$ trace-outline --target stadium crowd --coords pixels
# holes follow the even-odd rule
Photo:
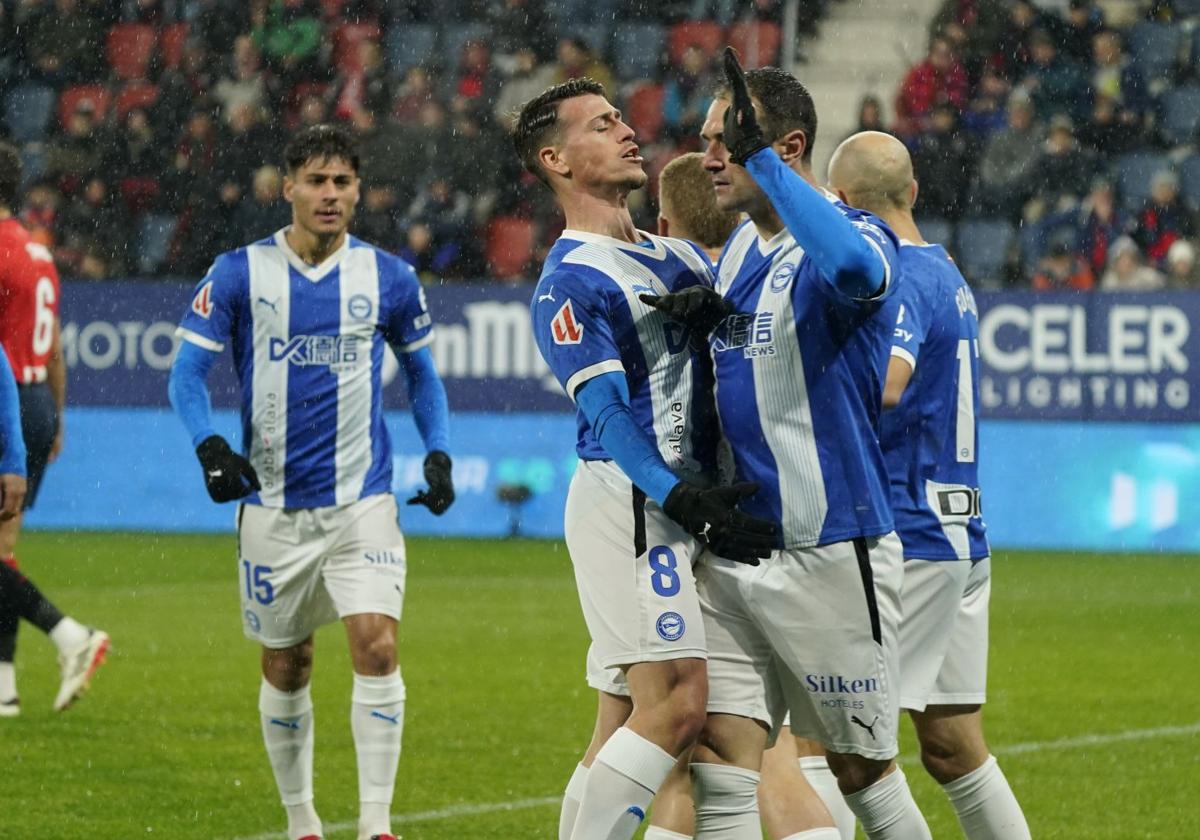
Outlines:
[[[731,42],[751,66],[777,62],[784,39],[782,0],[483,0],[446,4],[380,0],[0,0],[0,96],[5,104],[0,132],[21,148],[28,186],[21,215],[71,278],[199,276],[213,255],[282,226],[289,216],[273,151],[297,127],[332,120],[351,126],[363,148],[365,188],[354,232],[406,258],[424,277],[530,279],[563,224],[544,191],[532,190],[510,151],[510,115],[517,106],[553,82],[587,74],[612,91],[636,129],[653,182],[635,197],[634,220],[652,227],[654,179],[670,158],[698,148],[697,129],[713,87],[715,52]],[[949,245],[977,285],[1043,288],[1149,288],[1197,286],[1195,210],[1200,199],[1200,156],[1192,155],[1200,112],[1200,4],[1190,0],[1072,0],[1054,13],[1025,0],[947,0],[931,25],[928,55],[900,82],[890,125],[877,98],[863,99],[860,126],[893,131],[911,147],[922,187],[918,210],[927,237]],[[813,35],[831,0],[801,3],[800,35]]]

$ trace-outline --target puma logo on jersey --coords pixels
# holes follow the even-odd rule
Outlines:
[[[255,302],[262,304],[271,309],[274,314],[278,315],[277,303],[278,304],[281,298],[277,298],[273,301],[269,300],[262,296],[259,296]]]
[[[573,345],[581,343],[583,332],[583,327],[575,318],[572,301],[568,298],[554,317],[551,323],[552,336],[555,343],[561,345]]]
[[[191,306],[191,310],[198,315],[208,320],[213,312],[212,291],[212,281],[208,281],[202,286],[193,299]]]
[[[549,300],[551,302],[556,302],[553,296],[553,284],[548,293],[544,294],[538,296],[537,301],[539,303],[543,301]]]
[[[877,740],[874,731],[874,726],[879,718],[877,714],[869,725],[861,720],[857,715],[853,715],[850,719],[851,722],[866,730],[873,740]]]

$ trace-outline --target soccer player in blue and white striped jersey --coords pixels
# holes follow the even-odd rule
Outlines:
[[[755,794],[763,749],[787,712],[792,732],[822,742],[846,799],[872,838],[923,838],[930,833],[894,760],[897,750],[898,625],[903,561],[891,514],[886,468],[876,435],[892,327],[882,307],[895,288],[897,239],[884,223],[816,188],[810,165],[817,120],[811,98],[797,79],[773,67],[743,73],[731,49],[724,55],[728,88],[710,107],[702,133],[719,206],[750,216],[729,240],[719,265],[716,291],[685,291],[654,301],[662,310],[711,335],[719,418],[733,451],[737,480],[756,482],[762,490],[744,503],[747,512],[772,520],[781,528],[775,552],[755,570],[705,555],[696,573],[709,647],[709,718],[692,758],[697,836],[739,840],[761,837]],[[839,837],[827,813],[804,837]]]
[[[628,840],[635,833],[655,792],[703,725],[706,683],[704,634],[690,566],[705,542],[750,563],[770,551],[774,527],[741,514],[735,506],[753,485],[709,489],[717,431],[711,405],[709,370],[686,328],[670,322],[639,297],[711,285],[711,264],[693,244],[636,231],[628,207],[628,195],[647,181],[633,132],[606,98],[603,87],[590,79],[575,79],[549,89],[522,106],[514,134],[515,147],[526,168],[551,188],[566,217],[567,230],[552,248],[531,302],[533,328],[541,354],[578,409],[578,467],[569,492],[565,516],[566,539],[598,669],[619,667],[630,696],[601,691],[599,725],[609,737],[597,737],[569,782],[560,819],[559,837],[574,840]]]
[[[900,237],[899,270],[903,280],[886,309],[895,324],[884,395],[880,439],[890,478],[892,505],[905,557],[902,601],[900,702],[914,721],[925,767],[947,792],[968,840],[1031,837],[1020,806],[984,739],[981,706],[986,698],[990,553],[981,512],[978,473],[978,313],[970,288],[942,246],[925,242],[911,215],[918,189],[907,149],[894,136],[866,131],[844,141],[830,161],[829,184],[846,202],[878,214]]]
[[[446,395],[427,346],[433,339],[431,318],[415,273],[406,262],[347,234],[359,196],[359,156],[343,129],[321,125],[303,130],[287,145],[284,195],[293,206],[292,224],[267,239],[219,256],[196,290],[177,333],[183,340],[171,372],[170,396],[195,445],[209,493],[218,502],[242,499],[237,515],[244,633],[262,645],[261,729],[288,819],[289,839],[321,837],[312,791],[313,716],[309,688],[315,628],[340,618],[346,627],[354,672],[351,719],[359,770],[359,839],[392,837],[389,817],[403,723],[405,688],[396,660],[395,642],[405,583],[406,557],[392,485],[392,455],[381,404],[381,367],[386,343],[397,353],[407,379],[412,410],[427,451],[424,473],[430,487],[408,501],[440,514],[453,502]],[[212,429],[205,378],[226,344],[230,347],[241,388],[242,456]]]

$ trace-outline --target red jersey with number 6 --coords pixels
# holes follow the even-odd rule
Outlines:
[[[29,384],[46,381],[47,364],[52,348],[55,321],[58,314],[60,291],[59,279],[50,251],[44,246],[33,241],[28,232],[17,219],[0,220],[0,338],[18,383]]]

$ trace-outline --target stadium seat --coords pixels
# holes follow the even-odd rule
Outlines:
[[[1158,171],[1170,168],[1170,162],[1166,155],[1146,152],[1135,152],[1119,157],[1114,166],[1113,173],[1118,186],[1121,202],[1128,210],[1138,210],[1148,197],[1153,177]]]
[[[640,82],[629,94],[626,100],[626,120],[636,133],[636,141],[641,145],[658,139],[665,121],[663,111],[664,89],[661,84],[653,82]]]
[[[712,57],[724,45],[725,39],[723,28],[714,21],[698,20],[678,22],[670,27],[668,49],[670,61],[675,64],[681,62],[683,54],[688,47],[696,46]]]
[[[56,96],[53,88],[35,83],[24,83],[11,88],[5,100],[4,117],[10,131],[12,140],[19,144],[42,141],[45,136],[47,127],[53,113]]]
[[[114,26],[108,33],[107,40],[106,57],[117,78],[121,80],[144,79],[157,45],[157,33],[152,25],[132,23],[122,23]]]
[[[188,23],[178,23],[166,26],[162,29],[159,38],[159,51],[163,66],[167,68],[175,68],[179,66],[189,33]]]
[[[1178,26],[1167,23],[1151,22],[1140,22],[1130,31],[1128,41],[1131,55],[1138,68],[1148,80],[1164,78],[1170,75],[1178,60],[1181,43],[1182,29]]]
[[[939,244],[949,249],[953,247],[953,223],[946,219],[938,217],[924,217],[914,220],[924,239],[928,242]]]
[[[347,72],[361,70],[358,53],[358,44],[368,40],[379,41],[382,33],[378,25],[371,23],[343,23],[334,30],[332,41],[333,45],[331,59],[335,69]]]
[[[493,277],[501,279],[523,279],[529,262],[533,254],[534,238],[534,227],[530,220],[513,216],[500,216],[493,219],[488,226],[486,240],[486,259]]]
[[[985,285],[998,285],[1003,279],[1003,273],[1014,234],[1013,226],[1008,221],[988,219],[970,219],[960,222],[957,233],[955,251],[958,263],[969,282]]]
[[[775,23],[768,21],[752,21],[734,24],[729,30],[728,43],[738,52],[743,67],[752,68],[777,65],[782,38],[780,27]]]
[[[451,70],[458,68],[458,63],[462,56],[464,46],[470,41],[479,40],[491,42],[491,28],[485,23],[468,23],[447,26],[443,28],[442,33],[440,54],[442,66]],[[447,76],[457,76],[452,71]]]
[[[1186,86],[1167,91],[1163,97],[1161,130],[1167,140],[1174,144],[1186,144],[1196,141],[1197,129],[1200,125],[1200,86]]]
[[[1182,163],[1179,172],[1181,194],[1194,210],[1200,210],[1200,155],[1192,155]]]
[[[34,183],[41,179],[45,171],[46,165],[46,145],[37,141],[23,145],[20,150],[20,155],[22,162],[22,189],[27,189]]]
[[[116,96],[114,104],[115,117],[119,120],[123,119],[128,112],[135,108],[147,109],[154,104],[158,97],[158,87],[151,83],[142,81],[134,81],[126,84]]]
[[[80,101],[90,100],[95,110],[95,117],[98,121],[103,118],[107,112],[110,99],[109,91],[104,85],[79,85],[66,88],[59,97],[57,113],[60,124],[65,127]]]
[[[433,24],[393,24],[386,32],[384,45],[385,53],[385,61],[392,75],[401,78],[412,66],[428,66],[436,62],[438,30]]]
[[[137,224],[137,241],[138,245],[137,270],[142,275],[151,276],[156,274],[167,260],[170,246],[178,221],[177,217],[168,214],[148,213]]]
[[[613,51],[613,66],[622,79],[634,79],[653,78],[658,76],[663,52],[666,42],[666,31],[660,24],[638,22],[618,24],[614,32],[612,45]]]

